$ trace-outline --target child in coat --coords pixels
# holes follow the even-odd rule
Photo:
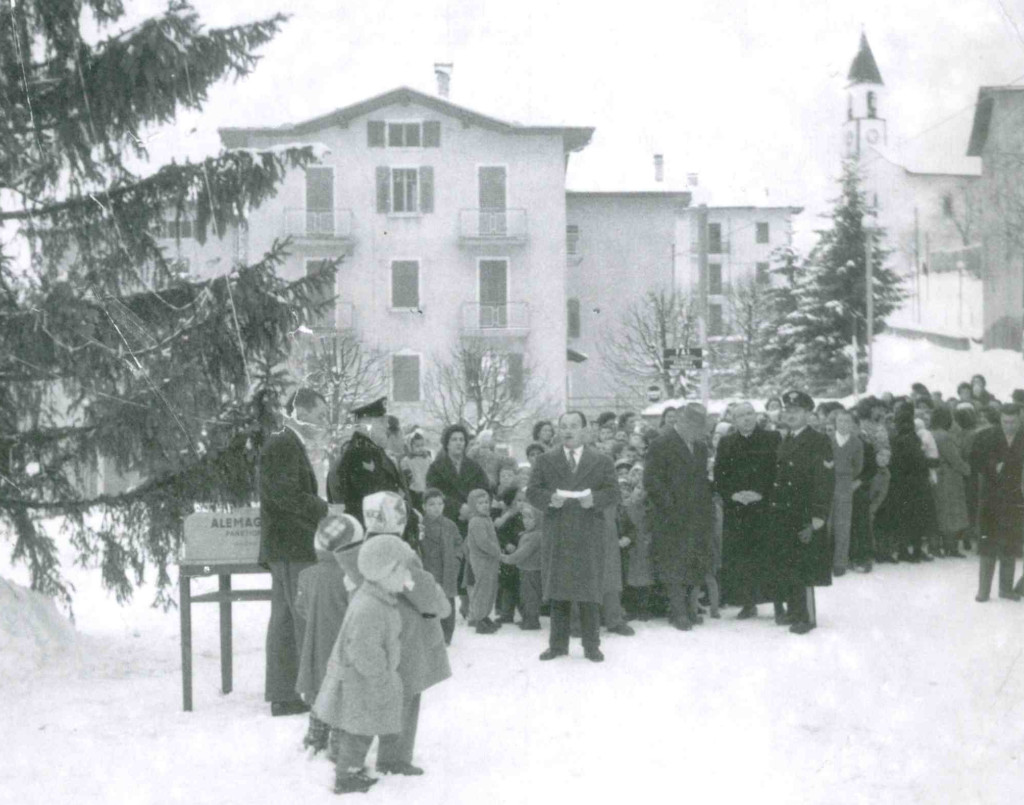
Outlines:
[[[500,560],[503,564],[518,568],[519,573],[518,588],[520,609],[522,613],[521,630],[540,630],[539,612],[542,595],[541,576],[541,533],[539,527],[539,518],[535,508],[525,503],[520,511],[525,530],[520,537],[518,545],[512,553],[501,556]]]
[[[358,520],[348,514],[330,515],[322,520],[315,535],[315,545],[318,563],[299,572],[295,609],[306,622],[295,689],[309,706],[315,701],[325,676],[328,662],[347,610],[348,595],[344,582],[344,572],[333,553],[347,545],[359,543],[363,540],[363,530]],[[304,747],[316,753],[327,748],[330,726],[311,711],[308,731],[303,741]]]
[[[399,673],[401,620],[396,596],[412,582],[406,561],[411,550],[397,535],[383,534],[368,541],[359,549],[358,568],[364,580],[352,598],[332,655],[344,693],[341,699],[339,725],[341,732],[338,748],[335,793],[365,792],[378,781],[367,774],[363,765],[374,736],[398,735],[402,729],[403,686]]]
[[[469,623],[475,626],[478,634],[493,634],[501,625],[489,619],[496,602],[500,564],[501,551],[494,524],[490,516],[490,495],[486,490],[476,489],[469,494],[467,500],[470,511],[470,517],[466,542],[470,564],[475,582],[470,594]]]
[[[423,514],[423,534],[420,541],[420,553],[425,571],[430,572],[448,600],[452,611],[441,623],[446,645],[450,645],[455,625],[454,599],[457,593],[458,571],[463,548],[461,536],[455,523],[444,516],[444,498],[442,493],[433,487],[424,492]]]

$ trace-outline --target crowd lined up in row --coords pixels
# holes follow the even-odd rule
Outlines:
[[[275,592],[268,638],[267,698],[276,714],[313,710],[307,744],[322,749],[331,734],[340,791],[365,790],[376,781],[361,769],[372,735],[381,735],[378,771],[422,774],[411,762],[421,692],[450,675],[445,646],[453,641],[457,609],[477,634],[493,634],[519,614],[519,628],[539,631],[541,614],[550,614],[550,636],[542,661],[566,656],[574,629],[582,639],[586,659],[601,662],[599,627],[623,636],[635,634],[628,621],[666,615],[674,627],[687,632],[729,603],[739,606],[738,619],[756,618],[758,603],[772,603],[776,622],[805,635],[817,626],[814,590],[851,569],[870,573],[874,563],[959,558],[976,544],[981,558],[977,601],[987,601],[998,562],[1000,598],[1020,601],[1023,583],[1013,584],[1024,531],[1022,391],[1004,405],[987,393],[980,377],[948,402],[917,383],[908,397],[865,397],[849,408],[832,402],[815,407],[809,395],[795,390],[768,402],[762,415],[749,403],[735,403],[717,419],[695,403],[665,410],[658,427],[645,426],[636,414],[604,413],[592,424],[578,411],[535,425],[525,465],[499,453],[488,434],[475,440],[460,423],[445,428],[436,457],[427,450],[422,433],[405,438],[397,418],[387,416],[381,401],[353,413],[363,421],[325,475],[326,502],[305,452],[323,433],[322,400],[306,389],[296,394],[284,428],[267,443],[261,462],[261,502],[264,512],[261,557],[272,569]]]

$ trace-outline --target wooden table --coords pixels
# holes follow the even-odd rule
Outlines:
[[[179,567],[181,641],[183,704],[184,711],[189,712],[193,710],[192,690],[192,630],[191,609],[192,603],[217,602],[220,607],[220,647],[222,690],[224,694],[231,693],[233,672],[232,659],[232,603],[236,601],[271,601],[271,592],[270,588],[260,589],[232,590],[231,576],[235,574],[269,574],[269,570],[264,566],[254,563],[224,562],[183,562]],[[219,576],[218,591],[192,596],[191,591],[191,579],[197,577]]]

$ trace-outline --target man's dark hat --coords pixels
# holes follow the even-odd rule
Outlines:
[[[387,397],[381,397],[381,398],[357,407],[350,409],[350,416],[357,421],[362,419],[381,418],[387,415]]]
[[[814,402],[812,398],[804,392],[793,389],[783,394],[782,399],[783,405],[788,408],[797,408],[812,412],[814,409]]]

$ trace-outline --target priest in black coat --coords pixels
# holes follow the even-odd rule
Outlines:
[[[733,419],[737,429],[721,439],[715,460],[714,477],[715,486],[723,502],[724,516],[721,579],[723,598],[740,605],[739,619],[755,617],[757,613],[756,604],[772,598],[766,594],[762,574],[769,557],[770,533],[770,495],[774,481],[780,434],[757,426],[757,416],[751,404],[742,402],[734,408]]]
[[[834,461],[829,438],[808,426],[809,417],[814,408],[813,400],[805,393],[794,390],[783,395],[783,421],[789,431],[780,444],[775,479],[770,497],[772,516],[772,542],[770,564],[768,568],[778,622],[790,624],[790,631],[796,634],[806,634],[816,627],[814,586],[830,586],[833,554],[832,543],[825,525],[830,512],[834,482]],[[783,601],[789,611],[782,612]]]
[[[288,402],[286,426],[271,435],[260,454],[260,494],[261,532],[259,562],[270,569],[272,580],[271,612],[266,643],[265,699],[271,703],[272,715],[287,715],[307,710],[295,689],[305,622],[295,609],[299,573],[316,562],[314,536],[319,522],[328,512],[328,505],[319,495],[318,482],[307,452],[307,442],[321,435],[327,420],[327,405],[321,396],[311,389],[301,387]]]

